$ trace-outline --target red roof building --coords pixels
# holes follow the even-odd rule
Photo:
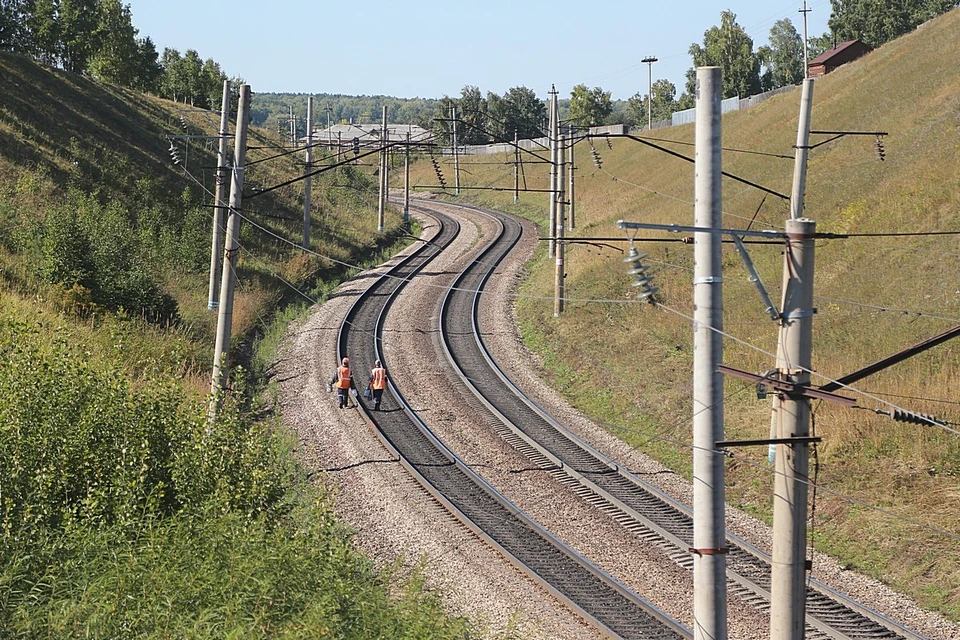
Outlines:
[[[813,78],[825,75],[842,65],[854,60],[873,50],[870,46],[859,40],[851,40],[840,44],[836,47],[825,52],[809,63],[808,72],[809,77]]]

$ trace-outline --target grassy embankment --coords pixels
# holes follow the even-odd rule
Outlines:
[[[327,495],[309,483],[294,458],[289,437],[251,400],[267,381],[272,345],[283,321],[306,305],[281,279],[319,300],[348,272],[329,260],[308,256],[245,223],[242,230],[233,355],[249,373],[237,372],[216,426],[208,428],[205,409],[216,317],[206,310],[212,180],[216,151],[205,141],[177,142],[187,171],[170,163],[166,134],[215,135],[218,119],[212,114],[46,69],[20,57],[1,55],[0,64],[0,460],[0,637],[243,637],[448,638],[471,634],[466,621],[448,618],[418,576],[374,569],[350,544],[350,532],[333,518]],[[401,241],[398,215],[387,219],[391,234],[376,234],[375,183],[363,169],[326,174],[314,180],[313,248],[321,254],[351,263],[374,261]],[[299,184],[244,202],[244,214],[283,237],[299,243],[303,188]],[[275,184],[300,172],[294,155],[256,164],[279,150],[262,131],[251,132],[246,191]]]
[[[960,144],[956,141],[960,107],[960,39],[960,11],[954,11],[816,82],[812,126],[822,130],[884,131],[885,162],[877,158],[872,137],[845,137],[810,151],[805,215],[818,221],[818,230],[841,233],[960,230]],[[554,266],[542,247],[530,267],[518,307],[524,340],[543,360],[545,375],[576,405],[614,433],[686,475],[690,476],[692,332],[689,321],[667,309],[691,314],[692,247],[640,241],[638,249],[651,255],[663,309],[634,301],[622,253],[589,245],[569,245],[566,263],[568,305],[559,321],[552,316]],[[939,429],[899,423],[873,412],[815,403],[815,431],[825,441],[818,448],[819,474],[811,536],[817,547],[840,558],[845,565],[881,579],[955,621],[960,617],[960,437]],[[960,316],[960,239],[956,236],[900,236],[817,241],[814,370],[834,379],[958,324]],[[589,142],[577,144],[576,236],[615,236],[617,219],[684,224],[693,223],[693,165],[628,140],[597,141],[603,169],[592,165]],[[790,195],[793,160],[747,154],[736,149],[793,155],[800,90],[723,117],[724,170]],[[960,341],[953,340],[854,385],[905,408],[960,423]],[[769,320],[739,258],[728,246],[724,252],[724,329],[733,336],[769,353],[775,352],[777,324]],[[772,477],[764,449],[738,449],[727,464],[727,502],[770,521]],[[755,228],[782,228],[789,202],[724,178],[723,197],[724,225],[743,229],[756,214]],[[731,378],[726,381],[725,435],[730,439],[767,438],[770,425],[769,402],[757,400],[751,385]],[[463,197],[532,218],[544,229],[547,205],[544,194],[524,194],[515,206],[510,192],[466,191]],[[512,152],[502,168],[472,164],[492,157],[462,158],[464,184],[513,188]],[[778,307],[782,267],[782,246],[752,246],[748,250]],[[726,339],[724,361],[740,369],[762,372],[774,366],[773,357]],[[676,142],[662,144],[693,158],[693,126],[654,131],[648,137]],[[525,165],[526,186],[542,189],[549,185],[544,163]],[[413,183],[435,184],[432,166],[422,162],[414,169]],[[864,409],[891,408],[861,395]],[[452,164],[443,164],[449,184]]]

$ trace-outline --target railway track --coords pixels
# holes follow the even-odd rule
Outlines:
[[[380,438],[424,487],[479,536],[503,551],[508,559],[609,636],[627,639],[671,640],[692,637],[692,633],[667,615],[617,582],[556,539],[523,514],[465,465],[438,440],[407,405],[398,389],[391,383],[378,412],[362,411],[376,427]],[[349,353],[352,368],[357,371],[368,370],[376,359],[381,359],[389,367],[380,350],[385,316],[393,299],[408,281],[453,240],[459,229],[455,220],[441,214],[431,214],[439,220],[441,228],[434,238],[372,282],[351,307],[341,326],[338,338],[338,358]]]
[[[500,223],[501,232],[450,287],[443,303],[440,322],[445,351],[462,381],[500,422],[497,429],[501,436],[535,464],[552,473],[561,483],[646,541],[660,546],[680,565],[692,570],[693,561],[688,552],[694,534],[690,510],[648,483],[620,468],[616,463],[577,438],[533,402],[499,369],[483,343],[478,320],[484,285],[521,236],[521,227],[515,220],[496,212],[466,207],[492,217]],[[807,591],[806,638],[841,640],[925,640],[923,636],[811,579]],[[728,582],[730,590],[764,611],[770,606],[770,557],[749,543],[728,533]]]

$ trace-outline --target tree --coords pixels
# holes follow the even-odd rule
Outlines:
[[[0,0],[0,50],[9,50],[24,53],[29,52],[30,42],[30,32],[28,26],[28,21],[30,17],[30,8],[27,0]]]
[[[758,49],[757,55],[764,69],[762,84],[764,90],[768,90],[799,83],[804,79],[803,58],[804,52],[802,39],[789,19],[783,19],[776,22],[770,31],[769,46],[763,46]]]
[[[498,127],[496,141],[512,141],[514,137],[514,132],[522,139],[534,138],[543,136],[547,113],[546,104],[538,98],[534,91],[524,86],[510,88],[501,98],[493,94],[488,93],[487,97],[488,113],[489,118]]]
[[[612,111],[611,94],[603,91],[601,87],[595,87],[589,90],[585,84],[578,84],[573,89],[571,93],[569,115],[569,119],[578,125],[584,127],[594,126],[603,124]]]
[[[58,14],[61,27],[60,35],[62,48],[61,63],[65,70],[75,73],[83,73],[87,71],[90,59],[100,47],[100,34],[98,27],[101,19],[100,2],[96,0],[60,0]]]
[[[136,37],[138,31],[133,27],[130,8],[122,4],[120,0],[101,0],[100,20],[95,37],[99,43],[99,48],[92,56],[89,63],[89,69],[92,75],[102,81],[129,87],[135,86],[138,72],[138,43]]]
[[[163,71],[158,61],[158,52],[150,36],[137,40],[137,49],[135,62],[136,68],[135,81],[132,87],[142,91],[156,93],[160,92],[160,81]]]
[[[186,100],[189,90],[189,84],[181,55],[178,50],[169,47],[164,49],[161,59],[162,75],[160,83],[161,96],[175,101]]]
[[[459,121],[457,131],[458,143],[467,144],[484,144],[490,141],[490,136],[487,130],[487,104],[478,87],[467,85],[462,88],[457,114]]]
[[[757,94],[761,92],[760,71],[760,61],[754,53],[752,40],[742,27],[736,23],[736,15],[730,11],[722,11],[720,27],[714,26],[704,32],[703,47],[695,43],[690,46],[689,52],[693,59],[694,67],[687,72],[686,95],[694,96],[696,75],[695,68],[706,66],[719,66],[722,70],[722,97],[727,98],[740,95],[744,97]]]
[[[955,0],[901,0],[897,2],[888,2],[881,0],[831,0],[832,12],[827,24],[838,42],[859,39],[873,47],[877,47],[910,31],[920,24],[941,14],[960,4]]]
[[[451,109],[457,105],[456,99],[445,96],[438,101],[432,126],[432,131],[438,144],[443,145],[452,145],[452,124],[450,120],[452,114]]]
[[[32,11],[28,13],[27,28],[31,35],[31,49],[34,56],[45,64],[56,65],[60,62],[62,51],[61,26],[58,14],[59,10],[59,0],[33,0]]]
[[[200,91],[201,95],[198,98],[198,105],[209,109],[220,105],[222,101],[223,82],[228,78],[222,71],[220,65],[212,59],[207,59],[203,64],[200,81],[201,87]]]
[[[674,84],[665,79],[659,79],[651,86],[652,98],[652,109],[648,113],[648,106],[647,97],[638,92],[628,100],[627,109],[628,123],[638,125],[647,125],[648,116],[652,116],[653,123],[671,119],[671,114],[676,110],[676,88]]]
[[[187,86],[187,94],[184,101],[188,101],[193,106],[204,107],[209,107],[208,96],[205,85],[203,73],[203,61],[196,50],[190,49],[185,52],[182,62],[183,72]]]

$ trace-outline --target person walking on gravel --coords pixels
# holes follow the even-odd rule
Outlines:
[[[339,407],[341,409],[349,406],[349,392],[353,384],[351,372],[349,365],[349,358],[343,357],[341,366],[339,366],[330,382],[336,388]]]
[[[380,360],[376,360],[375,365],[371,372],[369,379],[369,386],[372,392],[374,403],[374,410],[379,411],[383,394],[387,384],[387,374],[386,369],[382,367]]]

